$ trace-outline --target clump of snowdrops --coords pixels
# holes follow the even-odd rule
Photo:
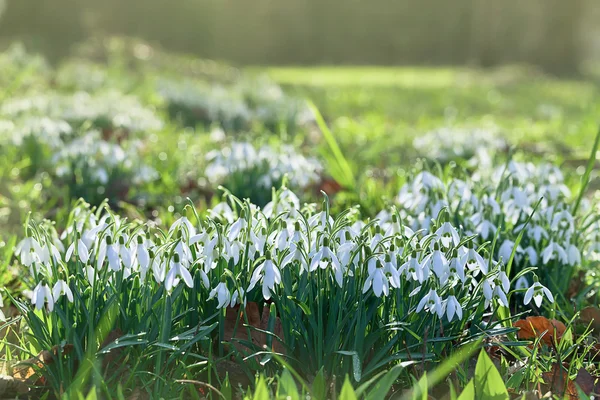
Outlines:
[[[68,387],[75,377],[77,361],[90,360],[116,346],[146,357],[135,366],[165,377],[178,362],[191,362],[196,370],[210,369],[214,358],[207,362],[211,339],[218,345],[218,356],[236,357],[245,369],[258,357],[267,368],[275,363],[269,352],[273,342],[280,343],[293,367],[308,376],[323,368],[326,373],[351,373],[357,382],[398,360],[434,360],[449,353],[454,347],[479,337],[506,333],[496,318],[499,308],[508,307],[513,290],[503,263],[492,260],[489,245],[478,246],[472,237],[460,234],[443,209],[432,223],[430,233],[409,229],[393,209],[387,221],[360,221],[353,210],[330,216],[328,203],[302,205],[295,194],[283,186],[263,209],[229,195],[205,216],[199,216],[192,207],[166,231],[147,221],[126,221],[103,206],[95,209],[82,202],[73,209],[62,233],[50,222],[28,224],[25,238],[17,247],[16,255],[27,270],[33,294],[30,303],[13,299],[22,311],[30,331],[32,352],[70,343],[76,349],[67,363],[59,363],[45,372],[57,391]],[[223,347],[225,312],[237,315],[237,329],[252,329],[245,323],[243,309],[249,301],[271,309],[281,320],[281,335],[269,334],[266,348],[245,342],[255,356],[240,359],[240,346]],[[537,281],[527,291],[538,305],[545,296],[552,303],[552,294]],[[123,336],[118,343],[99,345],[108,332],[118,330]],[[143,378],[138,373],[126,377],[131,384]]]
[[[248,198],[257,205],[263,206],[268,203],[271,198],[271,188],[281,186],[285,176],[287,186],[296,191],[301,192],[318,183],[323,167],[317,159],[303,156],[293,146],[283,145],[277,148],[269,145],[257,147],[248,142],[234,142],[229,145],[210,152],[206,155],[208,164],[204,173],[209,183],[215,188],[223,184],[227,189],[240,198]]]
[[[574,213],[574,201],[559,168],[549,164],[536,165],[512,160],[486,174],[490,179],[476,179],[462,176],[455,170],[447,169],[445,173],[422,170],[403,186],[397,199],[403,220],[414,230],[423,229],[427,232],[434,232],[436,228],[432,221],[444,207],[450,211],[450,220],[462,235],[474,236],[474,243],[481,244],[491,240],[496,242],[492,259],[506,263],[514,256],[510,277],[514,277],[531,267],[538,268],[537,274],[542,284],[549,287],[556,293],[564,294],[575,270],[583,265],[582,255],[589,255],[598,250],[598,235],[593,232],[594,221],[591,214],[578,218]],[[522,289],[530,286],[533,281],[533,273],[527,273],[518,279],[516,287]]]

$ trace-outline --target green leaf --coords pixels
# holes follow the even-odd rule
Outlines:
[[[324,374],[323,368],[321,368],[315,377],[312,386],[312,392],[316,400],[325,400],[327,392],[327,384],[325,379]]]
[[[294,380],[292,376],[288,370],[284,369],[279,378],[277,390],[277,398],[282,398],[292,400],[300,400],[300,395],[298,389]]]
[[[265,381],[264,376],[261,375],[257,384],[256,387],[254,394],[252,398],[254,400],[270,400],[271,397]]]
[[[327,169],[333,178],[345,188],[348,189],[353,189],[355,186],[355,178],[352,170],[347,160],[344,156],[333,134],[329,129],[322,116],[315,105],[309,101],[308,105],[313,114],[329,148],[329,151],[323,153],[325,160],[329,165]]]
[[[510,399],[507,390],[500,374],[491,360],[484,350],[481,350],[475,370],[474,384],[475,390],[475,398],[480,399],[499,400]]]
[[[459,396],[457,400],[475,400],[475,390],[473,380],[470,380],[469,382],[462,392]]]
[[[383,399],[387,397],[391,387],[396,380],[400,374],[400,372],[404,369],[404,365],[397,365],[392,368],[380,379],[376,383],[371,391],[369,391],[365,398],[371,400]]]
[[[360,381],[362,377],[362,364],[359,357],[358,353],[355,351],[337,351],[336,353],[344,355],[348,355],[352,357],[353,372],[353,376],[356,382],[360,382]]]
[[[584,196],[586,191],[589,184],[591,173],[594,167],[596,159],[596,154],[600,145],[600,128],[599,128],[593,145],[591,150],[591,154],[584,174],[582,178],[580,190],[575,204],[572,212],[573,216],[576,216],[578,210],[582,199]]]
[[[221,386],[220,391],[223,395],[223,397],[227,400],[231,400],[232,398],[232,389],[230,381],[227,373],[226,372],[226,376]]]
[[[349,378],[347,374],[339,397],[339,400],[357,400],[357,398]]]

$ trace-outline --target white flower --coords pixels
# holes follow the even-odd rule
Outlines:
[[[435,233],[435,234],[441,242],[444,247],[448,248],[452,245],[456,246],[460,243],[460,238],[458,233],[454,227],[448,222],[445,222]]]
[[[424,309],[432,314],[436,313],[440,318],[443,316],[444,312],[442,303],[440,298],[437,293],[434,289],[430,289],[427,295],[424,296],[419,303],[416,309],[417,313]]]
[[[498,254],[502,259],[507,264],[510,259],[513,250],[515,246],[515,242],[514,242],[510,240],[506,239],[501,246],[498,252]],[[519,255],[518,254],[523,252],[523,249],[519,245],[515,253],[515,256]]]
[[[174,252],[173,256],[173,260],[171,268],[167,274],[165,278],[165,286],[166,290],[170,292],[174,286],[178,283],[178,278],[181,277],[186,285],[190,288],[194,287],[193,286],[193,279],[189,271],[180,263],[180,259],[178,254]]]
[[[554,299],[552,294],[549,289],[548,289],[538,282],[536,277],[536,280],[530,288],[526,292],[524,298],[524,304],[527,305],[531,302],[532,298],[539,309],[543,300],[544,294],[550,302],[553,303]]]
[[[65,257],[66,260],[69,260],[71,257],[75,248],[75,244],[77,244],[77,251],[79,258],[83,264],[87,264],[87,263],[89,259],[89,252],[88,248],[82,239],[78,239],[77,241],[72,243],[67,250]]]
[[[58,301],[59,297],[65,294],[69,302],[73,303],[73,294],[70,288],[67,283],[63,280],[61,279],[62,280],[58,280],[54,286],[52,291],[54,300]]]
[[[27,237],[20,241],[15,248],[15,255],[20,257],[22,264],[29,267],[36,261],[35,256],[36,254],[40,260],[42,255],[43,251],[40,245],[35,238],[31,237]]]
[[[462,264],[467,266],[468,270],[473,271],[473,276],[477,276],[480,270],[485,276],[488,272],[488,267],[487,263],[479,253],[473,248],[472,243],[461,260]]]
[[[528,246],[528,247],[524,249],[525,254],[529,257],[529,261],[532,266],[537,266],[539,261],[538,256],[536,249],[531,246]]]
[[[568,246],[567,253],[567,258],[569,265],[574,266],[581,264],[581,254],[579,250],[575,245],[572,244]]]
[[[456,314],[457,319],[462,321],[462,308],[460,304],[454,295],[450,295],[445,301],[446,315],[450,323],[453,319]]]
[[[367,292],[372,284],[374,293],[377,297],[381,297],[381,295],[388,296],[389,292],[389,284],[391,283],[393,287],[399,288],[400,284],[398,271],[394,268],[390,261],[387,261],[384,266],[379,259],[375,265],[370,265],[368,269],[368,276],[363,287],[363,294]]]
[[[554,242],[550,242],[550,243],[542,252],[541,257],[542,255],[542,260],[544,264],[548,264],[549,261],[554,260],[566,264],[568,261],[568,256],[563,247],[558,244]]]
[[[515,284],[515,289],[519,290],[523,290],[529,288],[529,283],[526,277],[524,276],[522,276],[518,278]]]
[[[33,305],[35,305],[36,309],[41,310],[47,301],[49,311],[52,312],[54,308],[54,299],[51,290],[43,280],[37,285],[33,291],[32,299],[31,300]]]
[[[281,284],[281,275],[279,270],[271,258],[271,254],[267,250],[265,257],[266,257],[265,261],[254,270],[249,287],[248,286],[247,292],[251,291],[262,277],[262,292],[265,300],[269,300],[271,296],[271,292],[275,290],[275,284]]]
[[[328,265],[331,265],[336,281],[340,287],[342,287],[343,281],[343,270],[341,265],[336,255],[332,252],[328,246],[328,242],[327,238],[324,238],[322,248],[312,256],[312,260],[309,269],[310,273],[314,271],[319,267],[322,269],[326,269]]]
[[[417,253],[413,251],[410,257],[404,264],[399,267],[399,273],[405,276],[405,279],[409,280],[411,279],[415,281],[419,281],[421,284],[424,280],[423,269],[421,265],[418,260]]]
[[[438,243],[435,243],[433,252],[424,258],[422,264],[423,268],[427,268],[433,271],[441,282],[445,282],[446,281],[449,270],[448,271],[449,264],[445,256],[441,251],[439,247]]]
[[[215,288],[211,290],[209,296],[209,300],[213,299],[216,296],[218,300],[217,308],[222,308],[228,306],[231,300],[231,295],[227,287],[226,282],[226,278],[222,277],[220,282]]]

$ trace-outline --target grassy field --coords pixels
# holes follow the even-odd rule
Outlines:
[[[596,132],[595,126],[600,109],[600,83],[593,79],[567,80],[549,77],[525,67],[506,67],[493,70],[479,70],[460,68],[400,68],[352,67],[276,68],[257,69],[266,72],[269,76],[288,90],[311,99],[330,122],[344,148],[351,156],[367,163],[377,160],[393,163],[402,163],[402,156],[415,137],[440,126],[471,127],[485,127],[498,130],[514,144],[526,148],[538,148],[547,157],[562,156],[566,158],[587,157]],[[360,150],[360,154],[354,154],[353,150]]]

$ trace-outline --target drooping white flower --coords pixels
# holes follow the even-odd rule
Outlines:
[[[569,265],[574,266],[580,265],[581,263],[581,255],[580,251],[575,245],[571,244],[570,244],[567,249],[567,258]]]
[[[189,271],[181,264],[179,256],[177,253],[174,253],[171,268],[167,274],[165,278],[165,289],[170,292],[177,283],[180,277],[189,288],[193,288],[193,279]]]
[[[417,252],[412,252],[408,260],[404,264],[399,267],[399,273],[405,277],[408,280],[413,279],[411,280],[417,281],[421,283],[424,281],[423,272],[421,265],[418,260]]]
[[[45,281],[42,281],[34,288],[31,301],[33,305],[35,305],[36,309],[40,310],[44,308],[44,304],[47,303],[48,311],[52,312],[54,308],[54,300],[51,289],[48,286]]]
[[[219,284],[215,288],[211,290],[209,296],[208,300],[212,299],[217,296],[218,302],[217,308],[221,308],[226,307],[230,304],[231,299],[231,295],[227,287],[226,283],[226,279],[223,275]]]
[[[451,294],[447,298],[444,303],[447,317],[450,323],[456,315],[458,320],[462,320],[463,311],[461,306],[457,299],[456,299],[455,295]]]
[[[89,257],[89,251],[87,246],[82,239],[78,239],[76,242],[72,242],[67,251],[65,257],[66,261],[70,259],[74,251],[76,244],[77,246],[77,254],[80,260],[83,264],[87,264]]]
[[[515,284],[515,289],[518,290],[523,290],[529,288],[529,283],[526,277],[524,276],[522,276],[518,278]]]
[[[32,237],[26,237],[18,243],[16,247],[14,252],[17,257],[20,257],[21,263],[26,266],[31,266],[36,259],[34,255],[37,255],[39,260],[43,251],[42,248],[36,239]]]
[[[445,256],[440,249],[438,243],[435,243],[433,252],[428,255],[423,259],[422,264],[423,268],[427,268],[433,271],[441,282],[445,282],[449,273],[448,269],[449,265],[448,261]]]
[[[316,253],[312,255],[311,263],[309,269],[310,273],[314,271],[318,268],[325,269],[329,266],[331,266],[333,271],[332,271],[336,281],[341,288],[343,284],[343,269],[336,255],[330,250],[329,246],[329,242],[327,238],[324,238],[322,246]]]
[[[474,249],[472,244],[470,244],[461,262],[466,265],[469,270],[473,272],[473,276],[477,276],[480,271],[485,275],[488,273],[488,265],[486,260]]]
[[[390,282],[393,287],[399,288],[400,284],[399,275],[397,270],[392,265],[391,261],[386,261],[385,265],[382,265],[381,261],[378,259],[376,264],[368,267],[368,276],[363,286],[363,294],[367,292],[372,285],[373,289],[373,293],[378,297],[382,297],[380,295],[389,296],[389,288]]]
[[[437,314],[441,318],[444,313],[442,302],[436,291],[431,288],[427,295],[425,295],[417,305],[416,311],[418,314],[421,310],[425,310],[433,314]]]
[[[271,254],[267,251],[265,254],[265,261],[258,266],[254,271],[251,278],[250,284],[247,290],[249,293],[262,278],[262,289],[263,297],[267,300],[271,298],[271,294],[275,289],[275,284],[281,284],[281,275],[279,270],[271,258]]]
[[[524,298],[524,304],[527,305],[531,302],[532,298],[538,308],[541,307],[544,295],[545,295],[548,300],[552,303],[554,302],[554,298],[552,294],[549,289],[548,289],[537,281],[537,277],[536,276],[533,284],[526,292]]]
[[[552,260],[559,261],[557,262],[568,264],[568,256],[563,247],[556,243],[552,241],[542,252],[541,257],[542,255],[542,260],[544,264],[548,264]]]
[[[448,248],[453,245],[456,246],[459,244],[460,240],[459,234],[452,224],[448,222],[444,222],[440,228],[435,232],[435,235],[445,248]]]
[[[73,303],[73,294],[70,288],[67,283],[63,280],[61,279],[56,282],[54,286],[52,292],[55,303],[63,294],[65,294],[69,302]]]

